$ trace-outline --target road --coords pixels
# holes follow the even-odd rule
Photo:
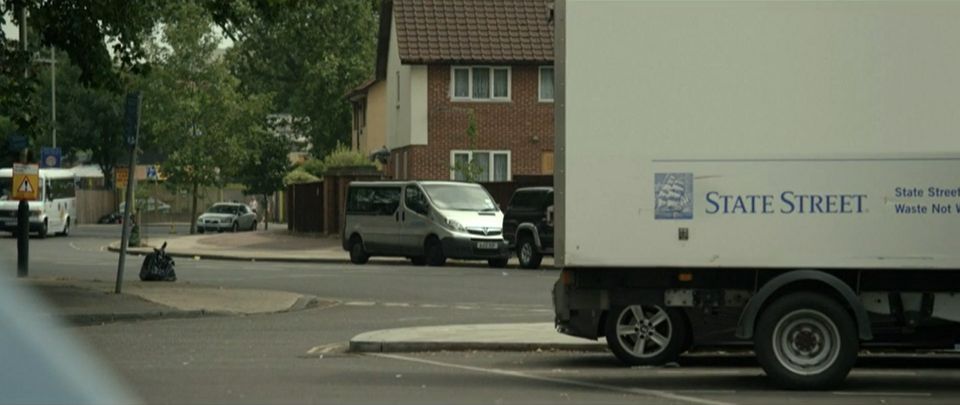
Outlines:
[[[456,266],[437,268],[377,263],[365,265],[259,263],[178,259],[177,266],[179,281],[237,288],[257,288],[290,291],[335,301],[338,305],[280,314],[129,322],[69,328],[73,333],[116,369],[118,375],[149,403],[542,403],[767,404],[772,402],[814,404],[953,404],[960,398],[960,370],[954,357],[863,359],[842,390],[835,392],[781,392],[769,386],[751,357],[697,356],[683,358],[676,368],[624,368],[607,353],[547,352],[454,352],[381,355],[343,353],[344,344],[355,334],[377,329],[462,323],[551,322],[550,288],[558,273],[552,270],[527,271]],[[117,226],[81,226],[68,238],[31,239],[31,276],[110,280],[116,275],[117,256],[101,248],[120,234]],[[0,239],[4,268],[14,271],[15,239]],[[125,273],[135,278],[140,260],[131,257]]]

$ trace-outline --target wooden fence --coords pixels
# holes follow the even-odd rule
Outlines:
[[[117,191],[111,190],[100,190],[78,189],[76,192],[76,215],[75,222],[81,224],[96,224],[100,217],[110,213],[116,211],[119,203]]]

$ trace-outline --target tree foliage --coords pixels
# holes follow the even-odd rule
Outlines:
[[[312,1],[282,0],[221,0],[207,3],[217,22],[235,45],[229,56],[234,73],[242,80],[245,91],[255,94],[272,93],[272,111],[289,113],[298,118],[294,122],[299,132],[306,135],[314,146],[312,151],[318,158],[332,151],[337,143],[349,140],[351,108],[343,96],[349,89],[371,76],[375,49],[375,37],[377,30],[376,1],[342,0]]]
[[[89,152],[92,161],[98,165],[104,174],[106,185],[112,187],[113,170],[126,151],[123,135],[124,112],[123,107],[123,95],[110,89],[85,85],[80,82],[80,69],[64,58],[59,58],[57,70],[57,124],[59,145],[67,155],[75,155],[81,152]],[[49,117],[49,103],[42,103],[45,112],[44,117]],[[49,81],[45,81],[43,93],[48,94]]]
[[[480,180],[484,173],[484,167],[479,164],[471,154],[471,158],[465,162],[456,162],[452,169],[456,172],[462,175],[466,182],[476,182]],[[473,110],[467,110],[467,126],[465,133],[468,141],[469,151],[477,150],[478,144],[477,120]]]
[[[191,220],[195,222],[197,210],[197,192],[200,187],[222,185],[226,179],[236,175],[245,156],[244,146],[246,138],[264,134],[264,124],[266,117],[265,99],[239,93],[239,80],[230,73],[222,59],[218,57],[218,47],[222,39],[212,31],[212,20],[203,8],[191,1],[172,5],[166,9],[162,21],[162,32],[147,45],[147,56],[152,68],[143,81],[144,96],[143,115],[151,142],[166,158],[161,167],[170,186],[192,188],[194,194]]]

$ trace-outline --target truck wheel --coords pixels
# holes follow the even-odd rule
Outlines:
[[[356,236],[351,239],[350,250],[350,259],[352,263],[357,264],[364,264],[368,262],[370,256],[365,250],[361,238]]]
[[[64,227],[60,233],[58,233],[58,235],[63,236],[69,236],[70,228],[70,219],[68,218],[65,223]]]
[[[644,304],[611,309],[606,319],[605,332],[608,346],[620,361],[630,366],[643,365],[660,365],[677,360],[688,333],[683,313],[678,309]]]
[[[859,341],[854,320],[844,307],[826,295],[808,292],[798,292],[779,298],[762,312],[757,323],[754,342],[757,358],[766,373],[777,385],[787,389],[825,389],[834,387],[843,381],[856,361],[859,348]]]
[[[434,237],[430,237],[425,244],[425,256],[427,265],[436,267],[445,265],[446,260],[443,250],[442,245],[439,240]]]
[[[533,240],[529,235],[524,235],[519,240],[517,248],[517,256],[521,267],[527,269],[535,269],[539,267],[542,261],[543,256],[539,253]]]

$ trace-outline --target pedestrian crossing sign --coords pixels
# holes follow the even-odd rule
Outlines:
[[[39,197],[39,166],[35,164],[14,164],[13,170],[12,195],[14,200],[37,200]]]

